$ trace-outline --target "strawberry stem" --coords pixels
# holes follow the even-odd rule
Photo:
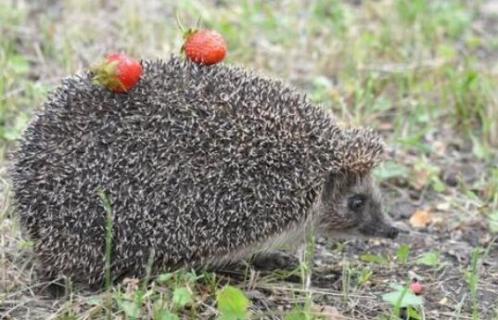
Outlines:
[[[126,91],[126,87],[117,77],[117,71],[118,61],[112,61],[110,62],[103,62],[100,64],[91,68],[91,72],[94,74],[92,78],[92,83],[98,85],[102,85],[107,88],[113,90],[118,88],[122,90],[122,91]]]

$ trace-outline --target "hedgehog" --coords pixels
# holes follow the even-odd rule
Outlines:
[[[241,67],[225,65],[203,66],[172,56],[163,60],[142,60],[144,73],[138,85],[127,94],[116,94],[92,83],[92,72],[82,72],[64,79],[59,87],[54,90],[23,134],[16,152],[11,170],[15,206],[23,229],[34,243],[34,250],[44,277],[53,278],[62,276],[87,285],[102,285],[106,271],[106,231],[110,231],[110,272],[114,281],[125,276],[144,277],[149,264],[154,273],[183,268],[216,267],[248,257],[259,252],[270,252],[276,244],[302,240],[308,231],[331,238],[357,236],[395,238],[399,231],[390,224],[382,208],[381,196],[372,177],[372,170],[383,158],[384,144],[380,136],[369,129],[340,127],[330,112],[312,103],[304,94],[280,81],[256,74]],[[102,194],[109,200],[107,212]]]

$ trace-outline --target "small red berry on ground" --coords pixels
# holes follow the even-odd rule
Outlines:
[[[424,289],[423,285],[420,282],[416,281],[415,281],[410,284],[410,290],[416,295],[421,295],[423,293]]]

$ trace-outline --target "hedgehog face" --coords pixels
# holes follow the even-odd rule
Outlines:
[[[353,177],[331,174],[327,180],[323,189],[318,224],[318,230],[322,233],[327,236],[337,237],[341,238],[354,236],[395,238],[399,230],[387,223],[383,212],[380,192],[370,176]]]

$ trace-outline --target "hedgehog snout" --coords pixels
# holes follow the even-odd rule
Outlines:
[[[378,227],[377,225],[377,230],[374,231],[374,236],[376,236],[391,239],[395,239],[398,235],[400,233],[400,229],[394,226],[388,221],[383,221]]]
[[[395,239],[398,235],[400,233],[400,229],[392,225],[387,221],[381,218],[377,218],[376,220],[369,220],[364,223],[357,229],[360,234],[364,236],[371,237],[378,237],[391,239]]]

